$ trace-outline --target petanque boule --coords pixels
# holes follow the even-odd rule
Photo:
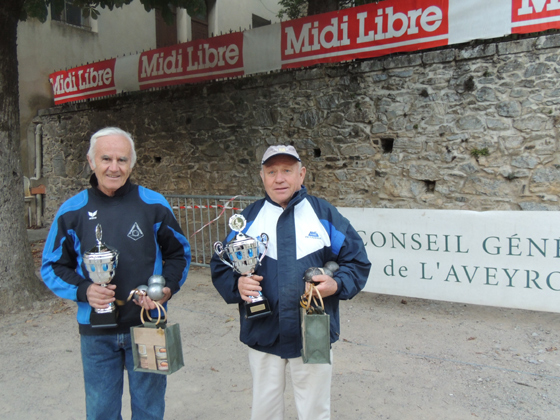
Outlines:
[[[157,301],[163,298],[165,295],[163,291],[164,285],[158,284],[159,283],[155,283],[148,286],[147,294],[152,300]]]
[[[324,268],[324,269],[328,270],[332,273],[334,274],[339,268],[339,265],[334,261],[329,261],[325,263]],[[332,278],[332,274],[330,275]]]
[[[320,268],[316,267],[311,267],[306,270],[304,274],[304,281],[310,283],[314,282],[313,281],[312,279],[314,275],[319,275],[323,274],[323,273]]]
[[[164,277],[161,275],[152,275],[148,280],[148,286],[150,286],[154,284],[159,284],[163,286],[165,286],[166,282]]]
[[[141,297],[146,296],[148,291],[148,286],[146,285],[139,285],[135,290],[134,296],[134,300],[139,301]]]
[[[320,275],[324,274],[333,277],[335,271],[339,270],[339,265],[333,261],[328,261],[322,268],[316,267],[312,267],[307,269],[304,273],[303,280],[308,283],[311,283],[318,284],[312,280],[313,276]]]

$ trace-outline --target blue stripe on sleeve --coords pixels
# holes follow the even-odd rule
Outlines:
[[[78,323],[83,324],[90,324],[90,317],[92,309],[93,309],[88,302],[77,302],[78,308],[77,315],[77,319]]]
[[[59,244],[55,247],[55,242],[58,235],[58,221],[61,216],[69,212],[78,210],[84,207],[88,201],[88,195],[87,191],[83,191],[66,201],[60,208],[53,222],[45,243],[41,271],[41,275],[46,285],[59,297],[75,301],[77,300],[77,286],[66,282],[55,273],[52,265],[56,263],[62,258],[62,246],[66,238],[62,238]],[[78,256],[78,263],[81,263],[81,256],[79,250],[79,241],[73,231],[66,232],[74,239],[75,247],[75,251]],[[78,266],[77,273],[83,277],[83,273],[80,266]]]
[[[327,220],[321,219],[320,221],[323,226],[328,233],[331,240],[331,248],[334,254],[338,255],[344,243],[345,239],[345,235],[334,227],[334,225]]]
[[[48,288],[59,297],[75,301],[77,300],[77,286],[68,283],[54,273],[53,264],[60,260],[62,253],[62,245],[67,238],[63,238],[60,244],[54,251],[47,251],[46,246],[43,255],[43,264],[41,270],[41,275]]]
[[[158,244],[157,239],[157,235],[161,225],[161,222],[154,224],[153,229],[153,238],[155,245],[156,252],[154,265],[154,269],[153,274],[156,275],[160,275],[162,274],[163,264],[163,260],[161,250]]]

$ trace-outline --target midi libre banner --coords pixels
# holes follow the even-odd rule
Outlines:
[[[376,57],[398,52],[414,51],[475,40],[501,37],[516,33],[538,32],[560,27],[560,0],[388,0],[382,2],[289,21],[250,30],[148,51],[138,54],[103,61],[51,74],[50,81],[53,87],[55,104],[98,98],[126,92],[247,75],[282,69],[306,67],[320,63],[338,62],[361,58]]]

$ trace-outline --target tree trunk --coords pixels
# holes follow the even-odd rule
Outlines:
[[[30,307],[45,291],[45,287],[34,273],[34,265],[24,220],[24,200],[23,179],[20,154],[17,46],[17,23],[24,0],[1,0],[0,6],[0,174],[0,313],[8,313]]]
[[[339,0],[308,0],[308,16],[313,15],[335,11],[339,9]]]

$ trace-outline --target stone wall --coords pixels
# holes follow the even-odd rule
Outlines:
[[[138,162],[133,172],[134,181],[164,193],[228,195],[262,195],[258,160],[269,144],[293,144],[299,151],[308,170],[306,184],[311,193],[326,198],[337,206],[487,210],[559,210],[560,179],[559,132],[560,124],[560,34],[513,41],[493,42],[294,70],[238,79],[217,81],[63,106],[42,111],[34,122],[43,125],[44,174],[48,182],[44,218],[48,225],[61,202],[86,186],[90,172],[85,159],[90,134],[101,127],[115,125],[131,132],[137,143]]]

